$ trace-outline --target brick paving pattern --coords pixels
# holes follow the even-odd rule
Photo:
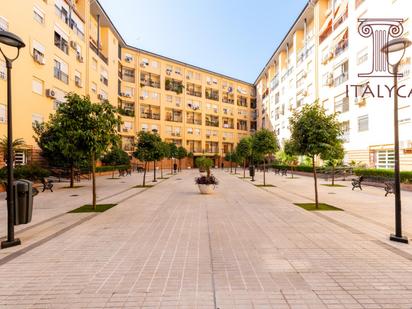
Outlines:
[[[0,266],[0,308],[218,308],[223,309],[236,308],[373,308],[412,309],[412,262],[407,255],[401,255],[385,246],[374,235],[347,228],[322,216],[302,210],[275,192],[268,192],[226,173],[215,171],[221,183],[213,196],[201,196],[192,182],[197,172],[189,171],[175,176],[103,213]]]

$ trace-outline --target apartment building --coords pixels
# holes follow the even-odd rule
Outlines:
[[[368,76],[364,72],[369,73],[378,60],[383,58],[374,51],[373,36],[360,35],[360,19],[403,19],[403,35],[410,38],[410,20],[412,16],[412,2],[407,0],[320,0],[309,2],[305,7],[269,61],[256,80],[258,113],[258,127],[266,127],[274,130],[282,142],[290,137],[288,120],[294,110],[318,100],[329,112],[337,112],[343,127],[346,154],[345,161],[361,162],[371,167],[384,168],[393,168],[394,163],[393,112],[393,97],[389,97],[388,93],[383,93],[384,86],[393,87],[393,78]],[[412,169],[412,114],[410,98],[400,98],[399,119],[401,154],[401,169]],[[412,52],[409,48],[404,56],[400,68],[403,77],[399,79],[399,84],[411,89],[410,66]],[[387,21],[373,22],[373,27],[387,27],[397,22]],[[376,31],[381,30],[389,32],[388,28],[377,28]],[[409,91],[405,90],[407,97]]]
[[[33,138],[32,123],[45,121],[65,100],[65,94],[75,92],[81,95],[89,95],[92,101],[107,100],[117,107],[124,123],[119,128],[123,149],[131,153],[138,130],[156,131],[166,140],[183,146],[196,155],[221,156],[233,149],[239,140],[257,128],[255,109],[256,105],[254,85],[127,45],[98,1],[94,0],[27,0],[3,6],[0,15],[0,29],[10,31],[20,36],[27,43],[13,69],[13,103],[14,137],[25,139],[26,149],[17,153],[16,164],[25,164],[41,159]],[[0,135],[6,135],[6,92],[0,91]],[[6,74],[4,61],[0,60],[0,88],[6,90]],[[6,53],[14,51],[5,48]]]

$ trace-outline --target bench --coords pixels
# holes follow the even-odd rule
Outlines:
[[[274,170],[275,174],[277,174],[283,176],[287,176],[287,168],[277,168]]]
[[[43,188],[42,192],[44,192],[46,190],[51,190],[49,191],[53,192],[53,189],[52,189],[54,185],[52,180],[49,180],[45,178],[42,178],[41,183],[42,181]]]
[[[386,198],[388,194],[394,194],[395,185],[394,182],[385,182],[385,186],[384,188],[386,192],[385,195]]]
[[[132,173],[131,169],[120,169],[118,170],[119,176],[120,177],[131,176],[131,171]]]
[[[365,177],[361,176],[356,179],[352,179],[352,186],[353,186],[352,190],[356,189],[354,188],[360,188],[358,189],[362,190],[362,183],[364,179],[364,178]]]

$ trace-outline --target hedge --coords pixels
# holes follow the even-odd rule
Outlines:
[[[358,176],[371,177],[379,177],[389,179],[393,179],[394,177],[394,172],[393,170],[381,169],[354,169],[354,174]],[[400,178],[402,183],[412,183],[412,171],[401,171],[400,174]]]
[[[299,165],[297,166],[295,166],[294,169],[295,171],[308,172],[312,173],[313,172],[313,168],[311,166]],[[279,164],[274,164],[273,163],[272,168],[279,169],[291,169],[291,166],[287,165]]]
[[[107,172],[119,170],[124,170],[129,169],[132,167],[129,165],[120,165],[116,166],[102,166],[96,167],[96,172]]]
[[[50,171],[41,167],[33,165],[21,165],[23,166],[18,166],[14,168],[14,179],[26,179],[32,181],[40,180],[40,179],[51,176],[50,175]],[[3,167],[0,171],[0,180],[5,181],[7,178],[7,167]]]

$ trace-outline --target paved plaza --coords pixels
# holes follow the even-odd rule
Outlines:
[[[346,210],[342,212],[308,212],[292,204],[311,201],[313,193],[312,179],[302,176],[294,180],[272,174],[268,174],[268,181],[277,187],[256,187],[247,179],[221,171],[214,171],[220,182],[214,195],[201,196],[193,182],[198,171],[185,171],[160,182],[146,190],[131,188],[142,180],[138,174],[116,180],[100,179],[99,199],[103,202],[119,202],[118,206],[100,214],[65,214],[69,210],[75,208],[88,201],[88,186],[74,190],[58,188],[55,193],[42,193],[38,197],[40,215],[35,215],[32,226],[20,228],[18,234],[25,235],[23,246],[2,250],[0,257],[0,308],[251,308],[373,308],[412,309],[412,256],[411,245],[394,244],[387,240],[392,228],[393,197],[383,198],[383,189],[368,187],[362,192],[352,192],[350,187],[333,188],[320,186],[321,200]],[[410,192],[404,194],[404,215],[406,231],[412,236]],[[56,233],[42,235],[51,226]],[[259,174],[256,183],[260,183],[263,175]],[[3,208],[0,219],[5,222]],[[29,231],[36,231],[34,238]]]

